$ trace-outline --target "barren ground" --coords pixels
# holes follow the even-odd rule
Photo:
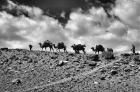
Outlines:
[[[0,51],[0,92],[140,92],[140,56],[138,55],[133,55],[126,57],[120,56],[116,56],[116,60],[106,60],[100,57],[100,61],[93,61],[92,58],[93,54],[88,54],[84,55],[84,54],[62,53],[51,52],[39,51],[17,50],[11,49],[13,50],[5,51]],[[15,79],[19,79],[21,80],[21,84],[14,84],[11,82]],[[63,65],[64,66],[59,66],[57,65],[61,60],[65,61],[69,62]],[[135,60],[134,57],[138,57]],[[94,63],[98,63],[95,66]]]

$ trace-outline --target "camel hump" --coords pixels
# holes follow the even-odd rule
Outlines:
[[[94,47],[91,47],[92,50],[95,50]]]
[[[51,41],[47,40],[46,41],[45,40],[43,44],[47,45],[51,45],[52,44]]]
[[[83,46],[81,44],[77,44],[77,46]]]
[[[59,43],[64,45],[64,42],[61,42]]]
[[[48,40],[46,40],[45,43],[52,43]]]
[[[104,51],[104,47],[103,46],[99,44],[98,46],[97,44],[95,49],[98,51]]]
[[[64,46],[64,42],[59,42],[61,43],[57,43],[59,44],[57,45]]]
[[[72,45],[72,47],[77,48],[84,48],[85,46],[86,45],[78,44],[76,45]]]

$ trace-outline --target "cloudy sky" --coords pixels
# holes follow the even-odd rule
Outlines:
[[[19,48],[28,48],[28,44],[33,44],[35,49],[39,49],[38,43],[45,40],[49,40],[56,44],[57,43],[63,41],[67,46],[69,51],[71,51],[70,45],[74,44],[79,44],[79,43],[87,45],[86,50],[87,52],[91,52],[91,47],[97,44],[102,44],[106,48],[113,48],[117,52],[130,51],[131,44],[135,44],[137,51],[139,51],[140,49],[140,0],[1,0],[0,3],[0,47]]]

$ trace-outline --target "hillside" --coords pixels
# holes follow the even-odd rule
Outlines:
[[[140,65],[140,59],[139,55],[122,56],[118,56],[113,60],[106,60],[100,56],[100,60],[96,61],[94,59],[94,55],[90,54],[86,54],[62,53],[63,52],[58,53],[54,52],[36,51],[31,51],[19,49],[11,49],[7,51],[0,51],[0,92],[104,92],[138,92],[140,91],[139,86],[140,88]],[[66,61],[66,63],[60,64],[59,65],[60,61]]]

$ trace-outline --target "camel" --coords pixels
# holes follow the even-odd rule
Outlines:
[[[54,43],[53,45],[56,50],[59,50],[59,53],[61,49],[63,49],[65,53],[66,51],[67,53],[66,46],[63,42],[61,42],[57,44],[57,47]]]
[[[44,49],[42,48],[45,48],[43,44],[40,42],[39,45],[42,50]]]
[[[80,45],[82,44],[75,45],[75,44],[71,46],[75,52],[75,53],[79,54],[79,50],[80,52],[82,50],[84,54],[86,53],[85,50],[86,45]]]
[[[94,47],[90,48],[95,52],[96,55],[97,51],[99,55],[99,52],[104,52],[105,50],[103,46],[101,45],[96,45],[95,49]]]
[[[47,41],[44,41],[43,45],[42,43],[39,43],[39,44],[43,51],[43,49],[44,47],[46,51],[47,47],[51,48],[50,49],[50,51],[55,49],[53,49],[53,45],[49,40],[45,40]]]

